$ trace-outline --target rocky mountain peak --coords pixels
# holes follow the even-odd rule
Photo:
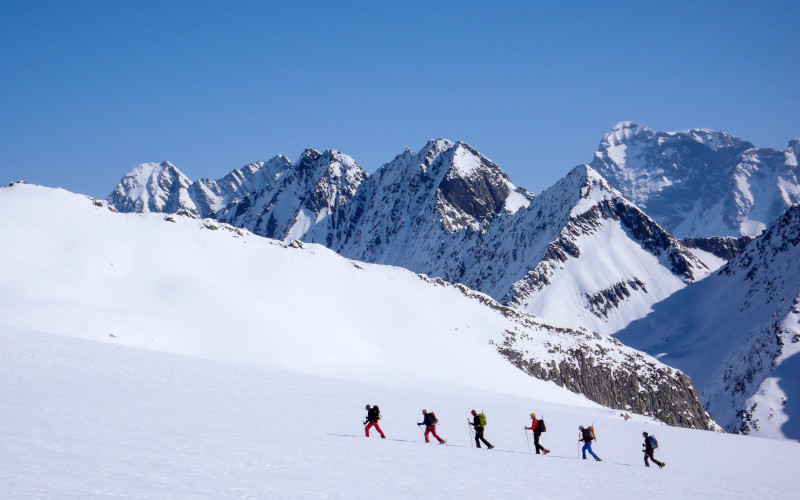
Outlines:
[[[628,199],[643,209],[668,231],[678,237],[755,236],[790,205],[800,201],[800,187],[796,178],[796,155],[780,154],[770,149],[757,149],[750,143],[726,133],[705,129],[694,129],[678,132],[654,132],[634,124],[620,124],[606,136],[590,164]]]

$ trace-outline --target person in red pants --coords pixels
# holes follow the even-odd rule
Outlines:
[[[435,413],[431,412],[430,413],[423,409],[422,413],[424,417],[422,422],[417,424],[420,426],[425,425],[425,442],[429,444],[429,433],[432,433],[435,438],[439,441],[439,444],[445,444],[446,440],[443,439],[436,434],[435,427],[438,422],[435,416]]]
[[[366,437],[369,437],[369,432],[370,428],[374,426],[376,430],[380,433],[381,437],[385,439],[386,437],[382,431],[378,423],[381,417],[380,411],[377,405],[371,407],[368,403],[365,408],[367,410],[367,414],[366,419],[364,423],[366,425],[365,430]]]

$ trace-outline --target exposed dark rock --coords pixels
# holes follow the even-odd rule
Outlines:
[[[748,236],[742,236],[737,238],[733,237],[687,237],[683,238],[682,243],[688,248],[694,248],[708,252],[718,257],[728,261],[740,254],[748,243],[755,238]]]

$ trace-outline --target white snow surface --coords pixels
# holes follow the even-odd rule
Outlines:
[[[502,317],[451,287],[434,286],[406,270],[351,262],[317,245],[284,246],[220,223],[159,214],[117,214],[83,196],[34,186],[20,185],[0,190],[0,338],[0,491],[8,498],[531,498],[790,498],[796,491],[797,443],[667,427],[635,414],[629,420],[556,386],[528,377],[501,358],[487,341],[506,325]],[[471,448],[465,419],[473,408],[488,414],[487,439],[497,447],[492,451]],[[541,441],[553,452],[547,456],[530,455],[523,430],[533,410],[549,424]],[[578,460],[577,426],[594,424],[599,438],[593,447],[605,462]],[[366,403],[380,404],[387,440],[361,437]],[[642,467],[641,431],[655,433],[661,445],[655,456],[668,464],[664,470]],[[449,446],[422,443],[420,409],[435,411],[440,421],[438,430]]]
[[[377,498],[632,498],[732,498],[787,499],[796,494],[797,443],[659,426],[638,416],[626,421],[610,410],[543,402],[534,391],[524,398],[464,387],[426,384],[400,388],[371,383],[367,376],[360,382],[308,375],[261,366],[169,354],[1,326],[0,331],[0,419],[1,425],[0,488],[5,498],[83,499],[88,498],[167,498],[171,499],[264,498],[362,499]],[[549,424],[541,442],[552,451],[548,456],[529,455],[523,428],[533,410]],[[471,448],[465,419],[474,407],[488,416],[486,438],[497,447],[493,450]],[[453,446],[425,444],[417,424],[422,407],[435,412],[440,422],[436,431]],[[605,462],[578,460],[577,426],[593,424],[599,438],[592,448]],[[383,417],[380,423],[389,440],[363,437],[364,404],[379,404]],[[656,435],[660,444],[655,456],[668,464],[663,470],[642,466],[641,431]]]

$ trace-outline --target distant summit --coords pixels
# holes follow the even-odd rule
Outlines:
[[[717,236],[756,236],[771,222],[775,220],[790,206],[800,202],[800,173],[798,169],[798,140],[791,141],[787,149],[781,152],[770,149],[758,149],[750,143],[723,132],[699,129],[676,132],[656,132],[632,122],[621,122],[602,139],[591,165],[627,198],[644,210],[669,232],[678,237]]]

